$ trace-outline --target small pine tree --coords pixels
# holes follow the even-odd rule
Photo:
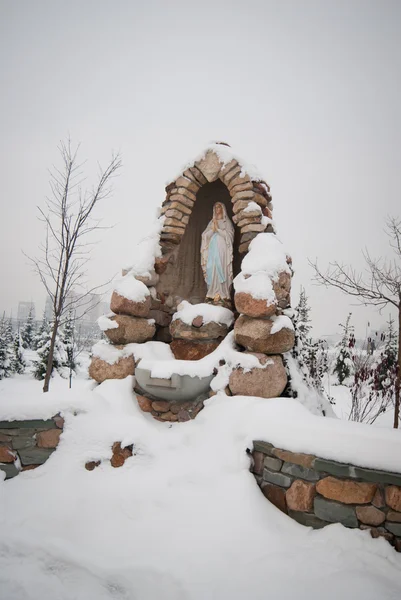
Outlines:
[[[45,330],[43,332],[40,345],[37,350],[38,356],[38,360],[34,362],[35,368],[34,375],[36,379],[41,380],[45,378],[50,350],[51,338],[53,328],[52,323],[48,323]],[[66,360],[66,353],[62,343],[58,335],[56,337],[53,359],[52,371],[61,369],[64,361]]]
[[[308,303],[308,299],[306,295],[305,289],[301,287],[300,295],[298,305],[296,306],[294,315],[292,320],[293,322],[295,337],[295,342],[291,353],[296,362],[305,382],[308,383],[308,374],[306,364],[307,345],[308,335],[311,328],[309,316],[310,310]]]
[[[31,307],[29,311],[28,316],[26,321],[22,327],[20,332],[22,341],[23,348],[28,349],[33,349],[35,332],[35,324],[33,316],[33,307]]]
[[[48,327],[48,321],[44,311],[41,323],[35,334],[34,333],[33,339],[32,346],[34,350],[37,350],[43,345],[46,334]]]
[[[335,366],[333,372],[337,376],[338,384],[341,385],[351,376],[353,367],[352,356],[352,350],[355,345],[354,329],[352,325],[350,325],[351,313],[348,314],[345,325],[339,324],[343,331],[342,339],[337,346],[338,350]]]
[[[71,308],[68,313],[66,321],[61,333],[61,341],[63,345],[65,354],[65,358],[63,361],[62,366],[67,370],[70,381],[70,387],[71,385],[71,379],[75,371],[76,367],[76,354],[75,331],[75,324],[73,316],[73,312]]]
[[[6,321],[4,313],[2,319],[0,322],[0,379],[11,376],[11,366],[12,350],[11,346],[12,336],[11,320]]]
[[[395,393],[395,384],[397,371],[398,351],[398,343],[396,334],[394,328],[394,321],[390,315],[387,331],[385,338],[385,344],[374,373],[374,389],[377,394],[392,400]]]
[[[10,366],[13,373],[21,374],[25,372],[26,365],[23,354],[23,348],[22,337],[18,331],[14,336],[13,345],[13,349],[11,361],[11,365]]]
[[[302,376],[302,379],[309,388],[314,387],[319,394],[324,394],[324,389],[322,381],[324,375],[327,371],[327,350],[322,340],[314,341],[309,334],[311,330],[310,309],[305,289],[301,287],[299,302],[295,309],[295,313],[293,317],[293,322],[295,334],[295,343],[291,353]],[[286,392],[289,396],[297,397],[297,392],[293,388],[291,381],[291,373],[289,373],[290,385]]]

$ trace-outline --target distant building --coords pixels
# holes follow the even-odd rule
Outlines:
[[[17,321],[22,321],[20,322],[26,321],[30,311],[32,310],[32,314],[34,321],[35,319],[35,306],[34,302],[32,302],[20,301],[18,305]]]
[[[102,315],[109,312],[108,303],[102,301],[102,296],[95,294],[90,294],[79,303],[81,305],[77,306],[79,296],[73,292],[70,292],[67,296],[65,305],[67,312],[70,307],[72,308],[76,318],[80,323],[82,325],[87,326],[96,325],[97,319]],[[51,298],[48,296],[46,300],[45,309],[45,315],[47,320],[52,320],[53,316],[53,307]]]
[[[47,321],[51,321],[53,317],[53,305],[50,296],[47,296],[45,305],[45,309],[44,314]]]

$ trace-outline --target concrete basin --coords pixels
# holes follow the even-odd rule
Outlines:
[[[178,401],[185,402],[196,398],[210,389],[210,384],[214,376],[213,374],[204,377],[185,375],[172,374],[170,379],[152,377],[150,369],[142,368],[139,363],[135,370],[135,377],[140,387],[151,395],[159,399],[171,401]]]

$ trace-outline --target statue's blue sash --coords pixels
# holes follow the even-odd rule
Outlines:
[[[218,250],[218,235],[216,231],[212,237],[209,244],[208,256],[206,272],[206,280],[208,285],[210,286],[212,281],[213,274],[213,270],[215,267],[220,283],[224,283],[225,279]]]

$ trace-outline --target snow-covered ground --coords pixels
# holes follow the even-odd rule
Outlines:
[[[174,600],[312,599],[395,600],[401,597],[401,558],[383,539],[372,540],[369,533],[333,525],[317,532],[303,527],[285,516],[264,498],[249,470],[249,458],[245,452],[254,439],[266,439],[289,449],[314,452],[362,464],[373,460],[379,466],[400,471],[401,435],[397,432],[311,415],[297,400],[281,399],[267,400],[219,395],[211,399],[195,421],[171,425],[158,422],[138,409],[132,389],[132,378],[106,382],[96,388],[88,381],[76,379],[70,392],[66,381],[55,377],[49,395],[40,394],[41,384],[22,377],[0,381],[0,419],[6,416],[47,416],[64,409],[66,421],[59,448],[42,467],[0,484],[0,600]],[[111,444],[116,441],[134,445],[134,454],[120,469],[113,469],[107,461],[111,454]],[[105,459],[101,466],[91,472],[84,469],[85,461]]]

